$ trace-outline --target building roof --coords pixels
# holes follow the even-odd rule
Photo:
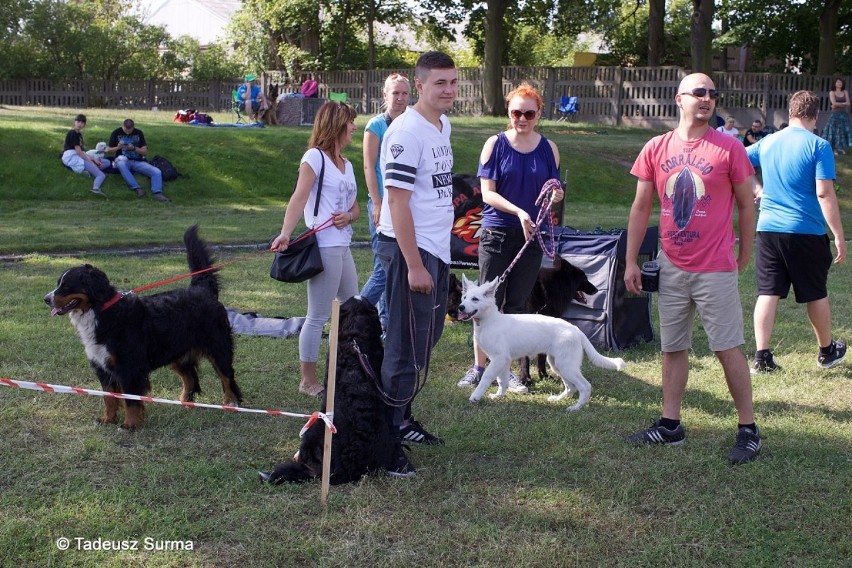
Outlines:
[[[242,6],[241,0],[139,0],[139,9],[146,23],[165,27],[169,34],[174,37],[185,35],[192,37],[199,41],[202,45],[206,45],[224,37],[225,31],[233,16]]]

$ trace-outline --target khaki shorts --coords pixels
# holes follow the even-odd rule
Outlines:
[[[700,317],[707,336],[710,349],[715,352],[727,350],[744,344],[744,334],[742,308],[738,288],[738,271],[702,273],[687,272],[675,267],[661,251],[658,260],[661,266],[658,299],[660,325],[661,347],[663,352],[675,352],[691,348],[696,310]]]

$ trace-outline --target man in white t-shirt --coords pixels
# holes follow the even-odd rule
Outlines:
[[[427,372],[429,358],[442,333],[448,293],[450,260],[450,236],[454,217],[452,201],[452,176],[453,156],[450,144],[450,124],[444,113],[451,109],[457,94],[458,73],[452,58],[442,52],[430,51],[419,57],[415,70],[415,87],[418,93],[418,102],[391,123],[382,141],[381,164],[386,197],[383,202],[378,230],[377,254],[387,274],[386,291],[388,322],[382,377],[385,393],[398,402],[409,400],[409,404],[388,407],[388,422],[390,430],[403,441],[429,445],[443,444],[442,440],[426,431],[411,415],[411,404],[421,373]],[[412,477],[415,471],[400,447],[388,471],[393,476]]]

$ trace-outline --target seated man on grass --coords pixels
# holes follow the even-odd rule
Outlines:
[[[263,92],[261,87],[257,84],[255,75],[250,74],[245,76],[246,82],[238,87],[237,92],[238,98],[243,101],[240,105],[248,117],[253,117],[256,121],[258,117],[263,116],[267,109],[271,106],[267,97]]]
[[[151,188],[152,198],[161,202],[171,201],[162,192],[163,188],[162,175],[160,170],[145,160],[148,150],[146,141],[143,132],[135,127],[133,119],[126,119],[121,126],[113,131],[109,137],[107,152],[115,152],[116,157],[113,163],[131,189],[136,192],[137,197],[144,197],[145,193],[140,186],[133,174],[137,172],[151,179]]]

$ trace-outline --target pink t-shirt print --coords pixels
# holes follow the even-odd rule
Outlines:
[[[668,258],[681,269],[692,272],[711,272],[736,270],[737,266],[734,251],[735,235],[733,230],[732,217],[734,202],[733,185],[744,181],[754,172],[743,146],[734,139],[711,129],[699,140],[682,141],[674,131],[654,138],[645,145],[630,173],[642,180],[653,182],[661,203],[660,232],[662,247]]]

